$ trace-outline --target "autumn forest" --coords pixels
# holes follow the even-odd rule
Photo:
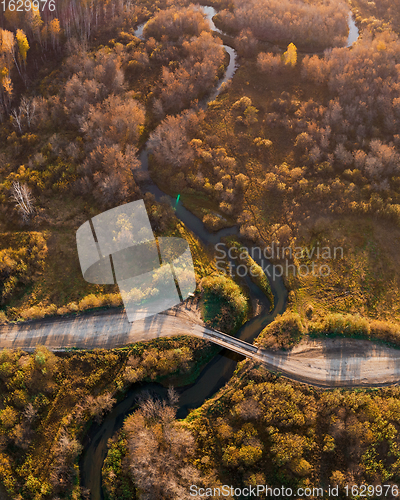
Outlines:
[[[295,378],[188,333],[192,323],[245,341],[274,355],[287,355],[300,346],[329,346],[336,340],[395,351],[400,348],[400,4],[399,0],[215,0],[194,4],[188,0],[0,0],[0,343],[14,335],[83,318],[110,318],[109,329],[124,311],[118,285],[90,284],[83,279],[76,244],[76,231],[86,221],[108,209],[143,199],[156,237],[182,237],[190,244],[197,288],[188,301],[168,312],[188,327],[188,332],[105,349],[46,344],[0,350],[0,497],[9,500],[180,500],[192,498],[190,487],[195,485],[213,499],[224,484],[234,488],[225,498],[243,500],[243,487],[262,485],[292,488],[294,494],[275,497],[300,499],[299,488],[311,488],[309,498],[328,498],[327,485],[338,486],[339,498],[361,498],[352,485],[389,485],[392,499],[400,482],[400,392],[396,382],[309,384],[298,374]],[[271,277],[251,249],[284,248],[268,258],[269,269],[284,271]],[[222,258],[217,259],[216,248],[231,248]],[[232,261],[246,271],[232,273]],[[329,361],[328,347],[318,353]],[[143,304],[154,290],[141,294]],[[383,498],[375,489],[369,498]],[[323,497],[312,491],[322,486]]]

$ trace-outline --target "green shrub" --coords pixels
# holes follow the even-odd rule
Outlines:
[[[325,320],[325,324],[324,328],[328,334],[355,335],[363,335],[370,336],[370,326],[368,320],[358,315],[344,314],[346,315],[341,314],[333,313],[326,316]]]
[[[242,258],[249,269],[249,275],[252,282],[261,289],[268,299],[271,305],[269,310],[273,310],[274,306],[274,296],[268,279],[266,275],[261,266],[258,265],[246,251],[248,257]]]
[[[236,250],[236,256],[240,261],[240,265],[245,265],[248,269],[248,275],[253,283],[260,288],[262,292],[266,295],[271,305],[269,310],[273,310],[274,306],[274,296],[271,288],[270,283],[264,271],[261,266],[257,264],[249,254],[246,248],[244,247],[232,237],[228,241]]]
[[[200,283],[200,288],[202,291],[202,309],[204,321],[210,326],[224,331],[228,333],[232,332],[241,326],[247,317],[248,309],[248,303],[239,286],[230,278],[226,276],[214,276],[203,278]]]
[[[305,330],[302,324],[300,315],[289,311],[286,311],[285,313],[279,316],[270,324],[264,328],[255,343],[261,347],[276,349],[276,348],[283,349],[288,349],[299,342],[303,337]]]
[[[358,336],[364,337],[373,340],[381,340],[395,344],[400,345],[400,326],[387,321],[377,320],[370,320],[359,315],[332,313],[326,316],[321,322],[310,322],[308,325],[308,333],[315,336],[335,335],[339,335],[347,337]]]

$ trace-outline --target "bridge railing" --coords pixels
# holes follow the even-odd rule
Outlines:
[[[217,338],[225,342],[229,345],[233,344],[247,351],[254,352],[252,353],[258,352],[258,348],[253,345],[246,342],[242,340],[228,335],[222,332],[208,328],[207,329],[207,334],[212,337]]]

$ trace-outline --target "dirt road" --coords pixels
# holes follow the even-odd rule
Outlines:
[[[289,378],[323,387],[345,387],[380,386],[400,383],[400,350],[391,348],[368,341],[360,340],[335,338],[337,339],[307,340],[303,341],[291,351],[286,353],[274,353],[263,351],[262,358],[267,367],[280,372]]]
[[[43,345],[52,350],[62,350],[75,347],[88,349],[97,348],[111,348],[155,338],[179,335],[191,335],[211,341],[262,363],[273,371],[281,373],[289,378],[322,387],[359,386],[378,386],[398,383],[400,379],[400,350],[390,348],[367,341],[346,339],[306,340],[289,352],[263,350],[240,340],[207,328],[201,323],[197,310],[182,307],[165,314],[161,314],[133,323],[129,323],[123,311],[106,311],[66,318],[52,318],[24,324],[13,324],[0,326],[0,348],[21,348],[25,350],[32,350],[38,345]]]

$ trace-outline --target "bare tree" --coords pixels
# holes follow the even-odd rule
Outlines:
[[[13,118],[13,123],[14,127],[22,134],[26,125],[30,130],[32,125],[36,122],[37,107],[38,101],[40,104],[40,100],[36,98],[28,99],[24,96],[18,109],[14,109],[11,114]]]
[[[36,113],[37,100],[35,98],[31,99],[27,99],[26,97],[22,97],[20,108],[25,116],[28,127],[30,129]]]
[[[33,205],[34,201],[31,191],[27,185],[21,185],[20,182],[14,182],[11,189],[11,197],[13,201],[15,201],[17,209],[21,212],[22,218],[24,222],[28,222],[30,217],[34,214],[35,210]]]
[[[155,130],[151,133],[149,141],[149,148],[154,155],[157,162],[162,165],[171,165],[179,169],[182,169],[189,165],[194,158],[194,154],[189,142],[188,128],[195,128],[199,118],[193,110],[188,110],[176,116],[167,116]]]
[[[191,433],[178,423],[175,417],[178,397],[172,388],[168,393],[168,402],[150,398],[141,400],[139,404],[139,410],[126,419],[124,426],[128,443],[128,464],[143,500],[148,500],[156,498],[162,500],[170,500],[178,498],[182,500],[189,500],[188,485],[193,484],[203,484],[204,479],[196,468],[189,462],[194,453],[196,446],[194,438]]]
[[[100,423],[104,414],[108,413],[112,408],[116,401],[109,392],[96,397],[88,396],[86,400],[86,407],[89,411],[91,415],[95,418],[98,423]]]
[[[56,494],[62,491],[63,489],[68,488],[72,485],[76,475],[76,472],[72,465],[82,450],[82,447],[78,441],[64,427],[60,433],[58,439],[54,442],[52,450],[53,454],[53,459],[50,472],[50,481]]]
[[[288,0],[234,0],[235,9],[233,14],[228,11],[222,11],[221,20],[225,26],[239,30],[250,29],[256,38],[270,41],[279,40],[298,42],[319,47],[344,46],[347,38],[347,21],[348,11],[345,2],[338,1],[322,0],[318,3],[300,0],[295,2]],[[319,23],[318,19],[325,19],[325,23]]]
[[[22,111],[21,106],[18,110],[14,108],[11,114],[13,118],[13,124],[16,129],[17,127],[19,131],[22,135],[22,122],[23,118]]]
[[[28,422],[30,425],[37,417],[37,411],[34,407],[32,403],[29,403],[26,407],[23,412],[23,416],[26,422]]]

